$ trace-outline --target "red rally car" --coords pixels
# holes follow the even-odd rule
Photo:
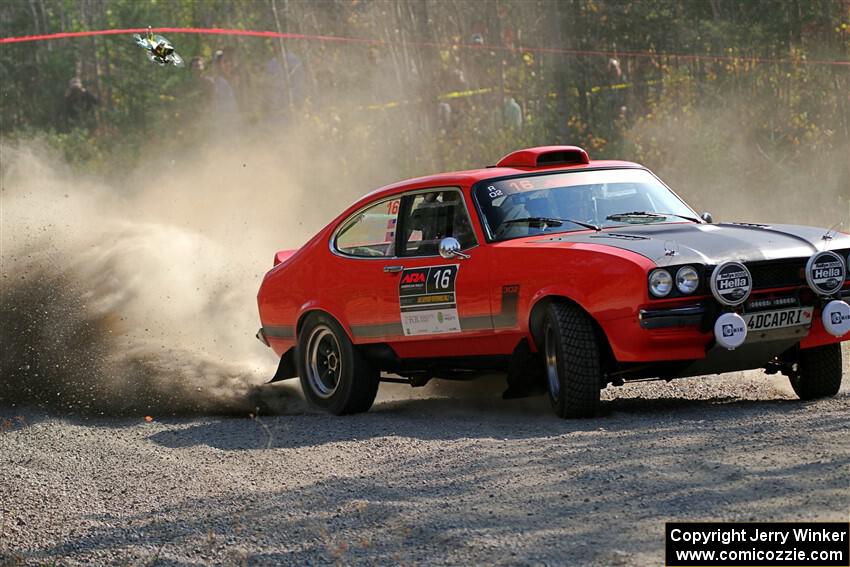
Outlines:
[[[707,213],[701,217],[649,170],[633,162],[589,160],[585,150],[570,145],[524,149],[507,155],[493,167],[419,178],[384,187],[358,200],[298,250],[279,251],[257,294],[262,325],[257,337],[282,358],[273,381],[299,376],[306,397],[315,405],[338,415],[369,410],[381,381],[402,381],[417,387],[432,378],[460,379],[495,371],[507,372],[506,398],[547,391],[554,410],[560,417],[586,417],[596,413],[602,388],[632,380],[677,378],[759,368],[786,374],[801,400],[836,395],[842,380],[841,341],[850,338],[850,281],[847,269],[850,235],[813,227],[743,223],[714,224]]]

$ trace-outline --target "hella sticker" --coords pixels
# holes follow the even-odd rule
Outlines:
[[[740,305],[748,298],[752,289],[752,280],[750,272],[743,264],[736,262],[726,262],[716,267],[710,278],[710,285],[712,293],[719,302],[726,305],[733,306]]]
[[[844,260],[834,252],[827,251],[816,254],[809,259],[806,267],[805,274],[807,282],[812,290],[821,295],[832,295],[842,288],[845,277],[845,268]]]

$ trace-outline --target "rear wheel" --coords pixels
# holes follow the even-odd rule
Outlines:
[[[564,418],[580,418],[593,416],[598,409],[600,400],[600,391],[603,379],[601,360],[601,350],[593,323],[589,316],[576,306],[564,303],[552,303],[547,308],[543,324],[544,353],[549,396],[552,407],[558,416]]]
[[[795,373],[791,375],[790,382],[794,391],[801,400],[808,400],[836,395],[840,388],[842,377],[842,354],[840,344],[833,344],[810,349],[800,350]]]
[[[298,335],[297,363],[301,384],[306,398],[314,405],[337,415],[356,413],[367,411],[373,403],[377,393],[379,382],[379,374],[356,349],[340,325],[328,315],[321,312],[309,315]]]

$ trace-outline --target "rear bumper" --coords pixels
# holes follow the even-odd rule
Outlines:
[[[269,347],[277,354],[281,356],[289,349],[295,346],[295,336],[294,327],[290,326],[263,326],[256,332],[256,337],[260,342]]]

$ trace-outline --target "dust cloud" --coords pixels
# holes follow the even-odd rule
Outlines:
[[[697,107],[687,107],[641,120],[625,133],[627,151],[641,149],[640,153],[647,156],[645,165],[651,168],[671,187],[699,211],[711,211],[716,222],[747,222],[801,224],[850,231],[850,148],[845,145],[834,148],[804,140],[797,145],[776,142],[772,148],[763,131],[764,125],[778,119],[780,110],[757,121],[752,119],[752,101],[743,101],[728,97],[721,108],[713,104]],[[837,119],[836,129],[841,127]]]
[[[229,414],[300,412],[306,408],[296,385],[262,385],[275,371],[276,357],[254,338],[258,323],[255,294],[276,250],[297,247],[359,195],[404,175],[385,164],[362,175],[340,174],[339,161],[346,148],[329,149],[318,136],[289,131],[287,138],[268,136],[202,144],[175,154],[142,149],[141,164],[117,178],[88,176],[75,171],[42,144],[0,142],[0,273],[0,405],[40,405],[79,413],[120,415]],[[804,171],[791,169],[742,124],[742,114],[732,104],[723,112],[695,110],[634,125],[626,134],[626,142],[640,145],[647,164],[698,209],[712,211],[717,219],[823,225],[850,224],[850,183],[846,152],[823,152]],[[417,397],[463,397],[488,406],[498,399],[505,382],[497,378],[474,386],[435,381],[419,391],[401,387],[382,388],[381,399],[390,403]],[[392,140],[373,150],[381,155],[393,155]]]
[[[261,386],[276,370],[275,356],[253,337],[259,325],[255,297],[264,271],[271,267],[274,250],[298,246],[359,193],[318,194],[317,188],[298,180],[300,157],[294,149],[282,160],[280,147],[265,140],[233,147],[208,145],[178,157],[152,157],[120,179],[98,179],[75,173],[38,143],[1,146],[2,230],[2,291],[0,295],[0,403],[41,405],[88,414],[120,414],[233,413],[298,411],[303,406],[297,389],[284,385]]]

